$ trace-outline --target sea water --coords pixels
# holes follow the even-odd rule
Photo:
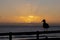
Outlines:
[[[40,31],[44,31],[44,28],[41,26],[26,26],[14,25],[0,25],[0,33],[4,33],[13,32],[31,32]],[[23,38],[16,38],[16,36],[13,36],[12,40],[20,40],[33,39],[37,39],[35,37],[31,37]],[[55,33],[53,34],[42,34],[39,36],[44,36],[45,35],[53,37],[60,37],[60,34],[59,36],[60,33]],[[60,30],[60,27],[58,26],[50,26],[52,27],[48,28],[48,31]],[[9,38],[1,38],[0,40],[9,40]],[[19,36],[18,34],[17,36]],[[27,34],[27,36],[28,36],[28,35]],[[33,36],[34,36],[34,35],[33,34]],[[14,37],[15,37],[15,38],[14,39]]]

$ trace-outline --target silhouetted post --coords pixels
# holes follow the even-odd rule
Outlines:
[[[46,36],[45,40],[48,40],[48,37],[46,35],[45,38]]]
[[[9,40],[12,40],[12,32],[9,32]]]
[[[37,40],[39,40],[39,31],[37,31]]]

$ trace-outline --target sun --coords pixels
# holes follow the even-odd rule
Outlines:
[[[34,17],[35,16],[27,16],[26,20],[25,21],[25,22],[30,23],[32,23],[34,20],[33,21]]]
[[[24,23],[39,23],[41,19],[41,17],[39,16],[34,16],[28,15],[30,16],[20,16],[20,21]]]
[[[27,16],[30,18],[34,18],[34,16]]]

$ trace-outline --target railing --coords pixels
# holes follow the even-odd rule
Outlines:
[[[34,35],[35,34],[36,35],[36,39],[38,40],[39,38],[39,34],[47,34],[56,33],[60,33],[60,30],[56,30],[58,31],[42,31],[30,32],[14,32],[4,33],[0,33],[0,36],[5,36],[9,35],[9,40],[12,40],[12,35]],[[48,38],[47,35],[46,38]]]

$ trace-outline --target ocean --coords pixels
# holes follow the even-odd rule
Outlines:
[[[25,24],[23,25],[23,24],[20,24],[20,25],[15,25],[15,24],[14,25],[9,25],[9,24],[8,25],[0,25],[0,33],[8,33],[8,32],[35,32],[35,31],[44,31],[44,28],[41,25],[36,25],[36,24],[33,25],[33,24],[28,24],[27,25]],[[20,35],[13,36],[13,39],[12,40],[26,40],[26,39],[36,39],[36,37],[31,37],[31,36],[35,36],[35,35],[31,35],[30,37],[29,35],[22,35],[22,36],[27,36],[27,37],[24,38],[19,38]],[[41,34],[40,36],[47,35],[50,38],[50,37],[56,37],[57,38],[57,37],[60,37],[60,33],[54,33],[54,34]],[[55,31],[55,30],[60,30],[60,26],[50,26],[50,28],[48,28],[48,31]],[[9,40],[8,38],[4,38],[4,37],[8,37],[8,36],[2,36],[3,38],[0,38],[0,40]],[[0,36],[1,37],[1,36]],[[29,36],[29,37],[28,36]],[[44,38],[44,37],[43,37]]]

